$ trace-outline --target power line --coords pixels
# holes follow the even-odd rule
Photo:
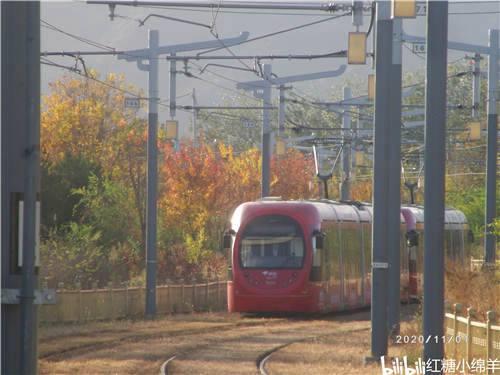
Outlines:
[[[248,43],[266,38],[297,30],[311,26],[326,22],[346,16],[351,14],[353,12],[347,12],[340,15],[334,16],[324,19],[315,21],[285,29],[258,36],[253,38],[251,38],[233,45],[232,47]],[[220,47],[211,49],[198,53],[198,55],[201,55],[219,50],[224,47]]]
[[[96,78],[90,75],[84,75],[77,69],[55,63],[53,61],[43,58],[46,61],[41,61],[42,64],[67,70],[74,74],[78,75],[84,78],[89,79],[100,84],[108,87],[115,90],[129,95],[135,98],[140,99],[147,99],[135,93],[119,87],[110,84],[106,82]],[[165,99],[158,102],[158,106],[159,105],[166,108],[170,108],[169,105],[162,104],[170,99]],[[179,96],[184,98],[188,94]]]
[[[249,95],[224,86],[216,83],[212,81],[207,80],[197,76],[191,74],[187,76],[189,77],[197,79],[198,79],[209,84],[220,88],[227,91],[235,93],[236,95],[245,97],[251,99],[255,101],[258,101],[259,99]],[[234,83],[239,83],[239,81],[224,76],[207,69],[203,70],[219,78],[224,79],[230,81]],[[201,70],[202,68],[201,66],[191,61],[190,64]]]
[[[70,33],[43,20],[40,20],[42,24],[42,27],[61,33],[67,36],[97,48],[109,51],[116,51],[116,49],[115,48],[83,37]]]
[[[258,15],[281,16],[308,16],[327,17],[331,15],[327,13],[309,13],[311,14],[303,13],[272,12],[256,11],[238,11],[221,9],[218,13],[225,14],[231,14],[254,15]],[[185,8],[162,6],[148,6],[142,8],[151,9],[161,9],[168,10],[183,11],[203,13],[209,13],[213,10],[209,9],[201,9]]]
[[[499,14],[500,12],[500,11],[482,11],[484,12],[478,11],[480,12],[457,12],[447,13],[450,15],[476,15],[493,14]]]

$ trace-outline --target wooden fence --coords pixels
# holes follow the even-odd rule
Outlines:
[[[489,310],[486,315],[486,323],[474,321],[475,312],[472,308],[468,308],[466,317],[459,315],[463,312],[460,304],[454,304],[451,313],[445,313],[445,320],[446,348],[446,357],[458,360],[464,360],[470,364],[472,360],[476,360],[481,359],[485,361],[500,359],[500,325],[494,325],[495,321],[495,313]]]
[[[484,267],[491,269],[496,269],[500,270],[500,260],[496,260],[496,262],[494,263],[490,263],[484,264],[484,260],[479,258],[477,259],[471,257],[470,262],[470,267],[471,271],[479,271]]]
[[[80,290],[66,290],[61,288],[57,289],[57,302],[53,305],[42,305],[39,310],[40,322],[44,323],[73,322],[139,317],[144,315],[145,303],[145,287],[134,287],[114,288],[110,286],[106,289]],[[178,313],[184,313],[196,311],[223,311],[227,310],[226,289],[226,281],[221,281],[200,284],[180,285],[163,285],[157,287],[157,314]]]

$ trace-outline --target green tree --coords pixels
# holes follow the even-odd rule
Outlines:
[[[41,242],[41,259],[42,263],[41,274],[41,278],[48,278],[54,286],[59,282],[65,282],[66,284],[73,285],[78,282],[85,287],[90,287],[94,280],[99,280],[99,275],[102,275],[103,271],[106,267],[107,263],[103,248],[100,242],[101,233],[89,225],[71,222],[58,228],[50,230],[45,241]]]
[[[41,202],[43,202],[42,212],[43,237],[52,229],[58,226],[67,224],[72,221],[77,221],[80,215],[75,208],[80,198],[73,194],[73,190],[86,186],[89,182],[89,177],[91,174],[98,176],[101,174],[100,167],[82,156],[68,154],[59,162],[50,166],[46,163],[42,163],[41,170]]]
[[[108,249],[120,243],[132,241],[140,245],[141,241],[141,232],[140,225],[134,212],[133,191],[127,186],[104,177],[99,178],[95,175],[91,175],[87,186],[74,190],[74,195],[78,197],[79,201],[76,207],[81,213],[81,222],[94,228],[98,228],[101,233],[100,242],[104,248]]]

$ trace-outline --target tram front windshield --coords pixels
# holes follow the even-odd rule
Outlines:
[[[302,267],[304,260],[304,239],[299,224],[289,217],[274,215],[259,217],[250,222],[244,230],[240,247],[240,264],[242,268],[292,269]]]

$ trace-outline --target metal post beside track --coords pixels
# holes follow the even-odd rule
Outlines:
[[[434,339],[443,337],[444,333],[444,204],[445,191],[446,113],[447,57],[448,17],[448,1],[433,1],[427,0],[427,57],[425,98],[426,102],[425,123],[425,152],[424,219],[425,227],[424,250],[424,295],[423,318],[423,337],[432,339],[424,341],[424,361],[442,361],[444,357],[444,345],[442,340]]]
[[[376,77],[375,113],[374,122],[374,169],[373,192],[372,260],[372,295],[371,322],[372,326],[371,337],[371,352],[373,359],[377,360],[382,356],[386,356],[388,347],[387,336],[388,269],[388,238],[387,228],[389,193],[388,178],[389,160],[390,120],[390,92],[392,45],[392,21],[390,17],[390,2],[378,1],[376,12],[377,16],[376,25],[376,51],[375,55]]]

